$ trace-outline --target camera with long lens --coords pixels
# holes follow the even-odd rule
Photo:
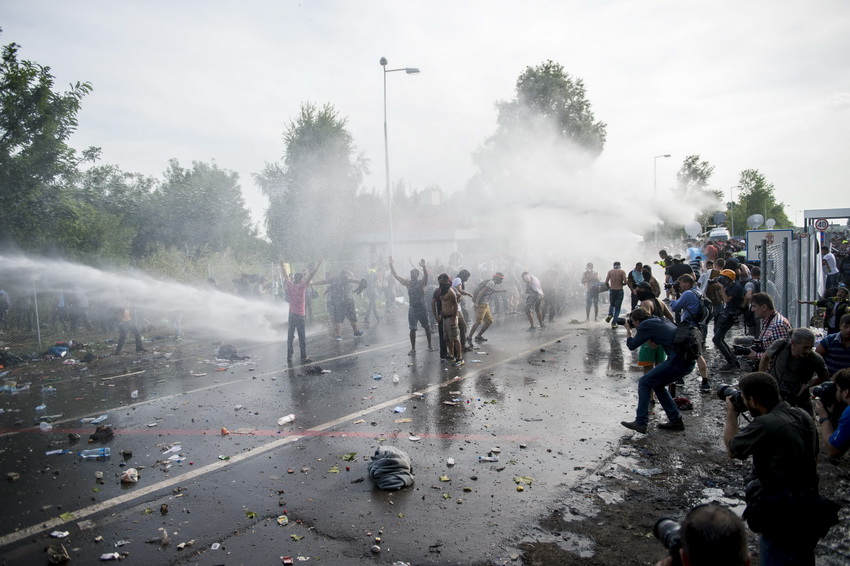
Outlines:
[[[733,345],[732,348],[734,355],[739,356],[746,356],[750,353],[750,348],[748,347],[743,346],[739,345]]]
[[[617,325],[623,326],[627,326],[629,328],[633,328],[633,324],[630,318],[619,317],[614,320],[615,321]]]
[[[721,384],[716,392],[719,399],[725,401],[727,397],[731,397],[733,406],[738,413],[744,413],[748,411],[748,409],[743,399],[741,392],[730,385],[726,384]]]
[[[681,525],[676,521],[669,518],[662,518],[657,521],[653,528],[653,532],[656,537],[664,546],[668,551],[674,565],[681,566],[680,551],[682,544]]]
[[[820,399],[824,407],[832,407],[837,401],[836,395],[837,389],[834,382],[828,381],[814,387],[811,390],[812,395]]]

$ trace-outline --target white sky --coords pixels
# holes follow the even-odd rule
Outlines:
[[[597,173],[630,194],[652,197],[654,156],[669,153],[673,157],[657,161],[659,195],[675,183],[675,174],[685,156],[696,153],[716,167],[711,187],[729,192],[743,169],[759,169],[773,185],[792,222],[800,209],[849,207],[847,176],[850,169],[850,4],[845,0],[700,1],[622,0],[365,2],[321,1],[144,1],[130,2],[35,0],[20,2],[5,1],[0,8],[1,44],[20,43],[20,57],[51,67],[59,90],[76,81],[90,81],[95,90],[85,98],[72,144],[79,149],[93,145],[103,148],[103,162],[159,178],[172,157],[189,167],[193,160],[215,161],[223,168],[238,172],[248,205],[258,222],[266,205],[250,175],[283,155],[282,131],[304,102],[331,103],[349,122],[349,131],[372,164],[365,186],[384,187],[381,55],[389,59],[389,67],[419,67],[422,74],[391,73],[387,78],[391,176],[417,188],[436,184],[450,192],[464,186],[474,172],[470,155],[495,127],[494,101],[512,98],[519,73],[550,58],[584,81],[596,118],[609,124],[606,149],[596,164]]]

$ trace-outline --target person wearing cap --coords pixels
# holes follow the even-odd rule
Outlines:
[[[478,342],[484,342],[488,340],[482,336],[489,327],[493,321],[492,315],[489,304],[491,297],[494,293],[505,293],[505,289],[496,289],[496,286],[501,284],[504,279],[504,275],[500,272],[496,272],[491,279],[473,294],[474,309],[476,314],[475,322],[468,334],[468,346],[473,347],[473,336],[475,336],[474,340]],[[480,325],[480,330],[476,336],[475,334]]]
[[[722,300],[724,304],[723,309],[714,324],[713,344],[721,352],[727,363],[719,371],[732,371],[740,369],[740,364],[725,339],[729,330],[736,325],[741,314],[744,296],[744,287],[737,280],[737,273],[729,269],[723,269],[714,284],[718,289]]]
[[[624,289],[627,284],[627,276],[624,270],[621,269],[619,261],[614,261],[612,269],[608,271],[605,282],[609,289],[609,310],[608,315],[605,320],[607,323],[611,323],[611,327],[617,329],[616,319],[619,318],[620,313],[624,296]]]

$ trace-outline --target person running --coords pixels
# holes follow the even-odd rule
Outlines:
[[[428,274],[425,260],[421,259],[419,263],[424,276],[420,279],[418,269],[410,269],[410,279],[399,277],[394,268],[393,258],[389,257],[389,263],[391,273],[396,280],[408,290],[409,303],[408,320],[410,331],[409,335],[411,346],[410,355],[415,355],[416,351],[415,347],[417,323],[421,325],[425,330],[429,351],[433,351],[432,342],[432,336],[425,303],[425,290],[428,280]]]
[[[543,310],[542,305],[544,298],[544,294],[539,279],[535,276],[527,272],[523,272],[520,277],[526,284],[526,291],[527,295],[526,302],[525,313],[530,323],[529,331],[535,330],[534,319],[532,313],[536,313],[537,319],[539,324],[539,328],[545,328],[543,321]]]
[[[476,320],[469,333],[468,338],[468,347],[473,348],[473,337],[481,324],[484,323],[480,330],[474,339],[478,342],[485,342],[488,340],[482,336],[493,322],[489,301],[494,293],[506,293],[504,289],[496,289],[496,286],[501,284],[504,279],[504,275],[500,272],[496,272],[491,280],[485,282],[475,293],[473,299],[476,316]]]
[[[305,279],[303,272],[295,273],[291,279],[286,268],[285,262],[281,260],[281,270],[284,277],[286,291],[289,301],[288,333],[287,346],[287,362],[291,363],[293,358],[295,333],[297,332],[302,363],[311,363],[313,360],[307,356],[305,324],[306,316],[306,292],[313,278],[324,260],[320,260]]]

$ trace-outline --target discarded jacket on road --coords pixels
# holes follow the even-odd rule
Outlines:
[[[399,449],[391,446],[382,446],[377,449],[368,465],[368,472],[370,477],[381,490],[397,490],[412,485],[414,480],[411,459],[406,453]]]

